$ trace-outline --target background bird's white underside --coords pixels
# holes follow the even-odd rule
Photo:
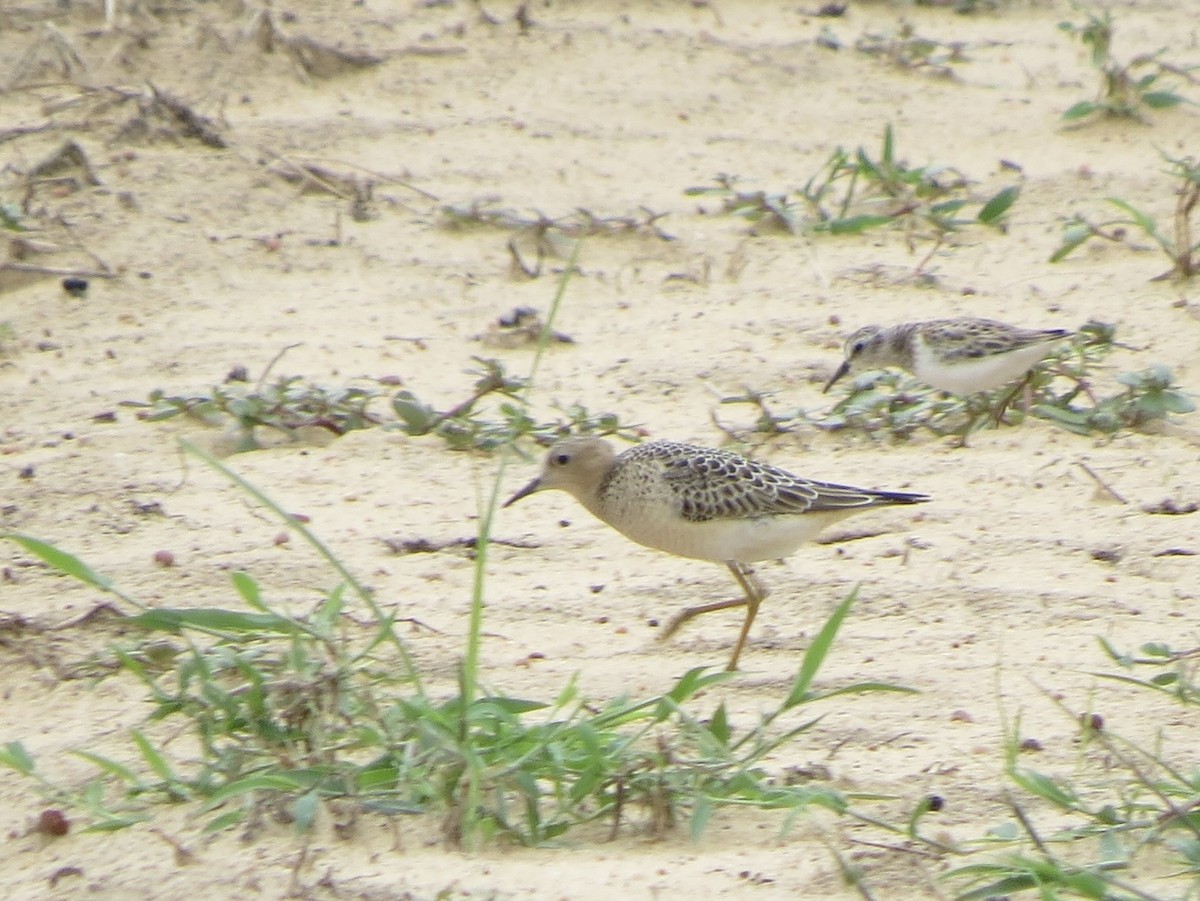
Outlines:
[[[984,357],[957,360],[947,363],[939,359],[924,340],[917,340],[914,349],[914,374],[932,387],[958,394],[969,394],[993,389],[1012,381],[1025,373],[1046,355],[1049,342],[1041,342],[1018,349]]]

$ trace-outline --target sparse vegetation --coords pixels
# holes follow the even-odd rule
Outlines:
[[[171,395],[160,389],[153,390],[147,401],[123,401],[123,405],[140,409],[142,418],[154,422],[187,415],[213,427],[231,419],[238,431],[237,451],[249,451],[260,447],[258,429],[271,428],[294,439],[302,429],[314,428],[328,431],[336,435],[380,424],[382,420],[368,411],[368,405],[382,393],[376,386],[367,384],[330,387],[315,384],[299,376],[282,376],[269,383],[262,379],[254,386],[248,386],[243,378],[232,378],[204,393]]]
[[[930,73],[940,77],[953,77],[953,65],[967,61],[965,53],[966,43],[957,41],[945,42],[918,35],[910,22],[901,21],[895,31],[866,32],[855,41],[855,49],[862,53],[883,59],[900,68]]]
[[[1145,111],[1166,109],[1185,102],[1185,98],[1163,80],[1164,76],[1173,76],[1194,83],[1193,67],[1181,67],[1160,59],[1166,48],[1147,54],[1140,54],[1122,65],[1112,55],[1115,26],[1111,11],[1107,8],[1100,11],[1075,4],[1075,9],[1086,14],[1086,20],[1081,23],[1064,21],[1059,24],[1059,29],[1078,38],[1090,50],[1090,63],[1100,76],[1100,85],[1094,99],[1076,102],[1062,114],[1067,121],[1079,120],[1099,114],[1108,116],[1141,119]]]
[[[636,438],[637,428],[623,424],[615,413],[592,413],[578,403],[561,409],[562,417],[538,422],[515,400],[528,381],[509,375],[500,361],[475,357],[478,368],[470,371],[477,377],[471,396],[441,411],[404,388],[394,392],[390,401],[395,420],[372,412],[369,405],[386,392],[380,382],[359,379],[357,384],[332,387],[315,384],[299,376],[283,376],[268,382],[265,374],[252,387],[241,369],[206,393],[171,395],[157,388],[146,401],[124,401],[123,405],[139,409],[142,418],[154,422],[187,415],[211,426],[233,423],[238,433],[237,452],[260,448],[259,429],[270,428],[295,439],[306,429],[321,429],[339,436],[353,430],[375,427],[394,428],[414,436],[437,434],[452,449],[490,452],[523,438],[546,444],[570,432]],[[496,407],[481,413],[480,401],[493,396],[500,400]]]
[[[576,240],[586,237],[628,234],[647,235],[657,240],[672,241],[673,237],[659,226],[659,221],[667,215],[644,208],[633,214],[614,216],[602,216],[582,208],[559,217],[549,217],[539,212],[524,212],[497,205],[498,201],[490,198],[463,204],[444,204],[439,211],[441,227],[452,230],[476,227],[484,227],[513,232],[507,243],[514,270],[529,278],[539,277],[545,270],[545,259],[565,258]],[[533,264],[526,261],[530,254],[536,260]]]
[[[1191,898],[1200,887],[1200,778],[1193,761],[1179,759],[1178,735],[1171,751],[1165,751],[1162,721],[1156,717],[1144,717],[1129,726],[1137,731],[1133,738],[1116,733],[1097,710],[1069,711],[1059,701],[1059,708],[1078,723],[1076,766],[1072,776],[1027,767],[1022,760],[1041,745],[1022,737],[1018,720],[1006,740],[1006,776],[1015,788],[1004,795],[1012,817],[975,845],[990,860],[954,867],[946,878],[964,888],[956,897],[965,901],[998,897],[1129,899]],[[1147,644],[1136,654],[1121,653],[1102,639],[1104,650],[1125,672],[1102,672],[1095,675],[1174,702],[1183,721],[1193,717],[1200,695],[1195,677],[1199,651],[1175,651],[1163,644]]]
[[[535,422],[524,404],[519,402],[519,395],[527,388],[528,380],[509,375],[497,360],[474,358],[481,367],[473,372],[478,376],[472,396],[446,410],[437,410],[403,389],[392,397],[392,406],[399,418],[398,427],[410,435],[438,434],[452,449],[493,451],[520,439],[530,438],[543,445],[571,433],[620,436],[632,439],[637,438],[637,427],[623,425],[617,415],[610,413],[593,414],[578,404],[560,408],[563,416],[550,421]],[[477,403],[491,394],[501,399],[489,419],[477,411]]]
[[[723,212],[747,219],[759,230],[784,230],[794,234],[853,235],[884,226],[902,229],[912,251],[918,240],[932,238],[935,250],[949,234],[977,224],[1003,229],[1008,212],[1020,193],[1014,184],[980,200],[973,195],[970,179],[953,167],[933,165],[912,167],[900,160],[896,152],[891,125],[886,127],[877,159],[861,146],[852,152],[839,147],[799,190],[778,192],[740,190],[738,176],[723,174],[716,177],[716,186],[688,188],[687,195],[720,199]]]
[[[1150,240],[1171,262],[1171,269],[1155,278],[1188,280],[1200,270],[1200,240],[1194,237],[1193,219],[1200,208],[1200,160],[1194,157],[1173,157],[1164,153],[1163,157],[1168,165],[1167,173],[1175,179],[1175,209],[1170,233],[1161,228],[1153,217],[1137,206],[1121,198],[1109,197],[1106,201],[1124,214],[1113,219],[1097,223],[1077,214],[1065,222],[1061,245],[1050,258],[1050,262],[1060,262],[1085,243],[1094,238],[1127,244],[1131,227]]]

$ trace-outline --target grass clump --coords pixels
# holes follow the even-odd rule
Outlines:
[[[1168,165],[1167,172],[1175,181],[1175,205],[1171,230],[1161,228],[1156,219],[1137,206],[1122,198],[1110,197],[1105,200],[1122,215],[1098,223],[1078,214],[1065,222],[1060,247],[1050,256],[1050,262],[1060,262],[1089,240],[1097,239],[1126,244],[1131,229],[1148,239],[1171,261],[1171,268],[1152,280],[1176,279],[1185,281],[1200,271],[1200,240],[1195,239],[1193,218],[1200,207],[1200,161],[1195,157],[1172,157],[1164,153],[1163,157]]]
[[[38,763],[17,740],[0,750],[0,763],[36,780],[47,800],[86,818],[86,830],[109,831],[147,821],[165,804],[189,803],[206,832],[277,817],[306,832],[326,807],[391,817],[432,813],[440,817],[447,842],[470,845],[500,837],[530,844],[545,843],[582,824],[600,823],[613,835],[639,810],[644,828],[659,832],[685,819],[698,835],[718,808],[732,804],[800,812],[812,805],[845,814],[852,798],[831,787],[778,785],[761,766],[764,757],[818,722],[781,727],[780,716],[836,695],[898,688],[871,682],[818,691],[813,684],[854,599],[841,604],[808,649],[787,697],[748,728],[734,726],[721,703],[702,716],[694,710],[699,696],[732,675],[693,668],[663,693],[636,700],[621,698],[597,705],[583,698],[574,678],[552,699],[530,699],[466,689],[467,667],[460,674],[460,693],[438,698],[429,693],[398,632],[396,614],[383,611],[359,585],[343,582],[305,613],[288,613],[272,604],[246,572],[232,576],[238,604],[227,608],[148,608],[120,590],[73,555],[23,535],[6,536],[58,572],[114,594],[129,611],[125,622],[142,636],[116,649],[121,673],[142,683],[150,713],[129,733],[130,750],[119,758],[80,748],[76,754],[96,766],[97,774],[82,788],[60,786],[39,774]],[[375,621],[358,628],[346,614],[351,600],[367,604]]]
[[[523,211],[501,206],[493,197],[459,204],[444,204],[439,211],[439,225],[453,231],[484,227],[512,233],[507,242],[513,270],[526,278],[539,278],[546,270],[546,259],[564,259],[571,254],[571,249],[581,238],[625,235],[640,235],[663,241],[673,241],[675,237],[660,228],[659,221],[667,215],[644,207],[634,213],[604,217],[582,207],[561,216],[551,217],[537,211]]]
[[[140,417],[152,423],[186,415],[211,426],[233,424],[237,433],[236,451],[249,451],[261,448],[260,429],[269,428],[297,440],[305,429],[321,429],[339,436],[354,430],[378,427],[398,430],[412,436],[437,435],[452,449],[493,452],[516,441],[530,440],[543,445],[571,432],[636,438],[637,427],[624,425],[615,413],[593,413],[577,403],[560,409],[561,416],[551,420],[535,421],[519,398],[529,381],[509,374],[499,360],[474,357],[477,366],[467,372],[476,378],[469,396],[441,411],[404,388],[390,395],[393,418],[370,410],[371,405],[386,394],[385,380],[361,380],[345,386],[324,386],[300,376],[282,376],[268,383],[266,373],[252,387],[242,371],[204,393],[171,395],[162,389],[152,391],[147,401],[125,401],[122,405],[138,408]],[[483,408],[481,402],[487,397],[499,400],[494,408]]]
[[[152,423],[186,415],[213,427],[232,420],[238,431],[237,452],[260,449],[259,429],[270,428],[295,439],[301,429],[318,428],[339,435],[380,424],[381,420],[366,409],[382,392],[376,387],[366,383],[332,387],[314,383],[300,376],[282,376],[271,382],[261,381],[251,389],[235,379],[216,386],[206,393],[188,394],[169,394],[162,389],[152,390],[147,401],[126,401],[121,404],[139,409],[141,418]]]
[[[1171,759],[1164,751],[1161,731],[1135,740],[1113,733],[1099,713],[1090,710],[1077,716],[1064,709],[1077,722],[1078,770],[1072,777],[1040,771],[1021,762],[1021,754],[1037,744],[1021,738],[1019,722],[1006,740],[1006,775],[1014,788],[1004,794],[1012,818],[994,828],[977,846],[992,859],[953,868],[945,877],[963,888],[955,897],[964,901],[1000,897],[1080,898],[1124,901],[1195,897],[1200,890],[1200,772],[1193,759]],[[1183,722],[1195,717],[1200,691],[1196,676],[1200,650],[1177,651],[1162,643],[1147,644],[1137,653],[1120,652],[1102,638],[1101,646],[1121,671],[1093,674],[1174,703]]]
[[[522,397],[530,382],[526,379],[510,376],[499,361],[475,357],[478,367],[470,372],[477,377],[472,395],[445,410],[438,410],[406,390],[399,391],[392,397],[392,406],[399,419],[391,426],[414,436],[437,434],[451,449],[493,451],[524,439],[530,439],[539,444],[547,444],[568,434],[616,435],[634,440],[638,433],[637,427],[624,425],[616,414],[608,413],[593,414],[580,404],[560,408],[561,417],[540,422],[532,418]],[[486,415],[476,408],[482,399],[494,395],[498,400],[497,406]]]
[[[852,151],[838,147],[800,189],[775,192],[741,190],[736,175],[718,174],[715,185],[688,188],[687,195],[720,199],[724,213],[748,219],[759,230],[780,229],[795,234],[857,235],[881,227],[902,229],[912,251],[919,239],[933,238],[935,250],[953,232],[978,224],[1003,229],[1007,213],[1019,195],[1019,187],[1013,184],[987,197],[977,197],[971,189],[971,181],[956,168],[939,165],[911,167],[897,156],[892,126],[886,126],[878,156],[861,147]]]
[[[855,42],[855,48],[858,52],[881,59],[900,69],[923,72],[946,78],[953,77],[953,66],[969,60],[965,54],[966,44],[960,41],[945,42],[917,34],[914,26],[906,21],[901,21],[895,31],[864,32]]]
[[[1079,101],[1062,113],[1064,120],[1077,121],[1090,117],[1103,116],[1141,119],[1145,111],[1171,108],[1186,101],[1173,87],[1162,80],[1164,76],[1175,76],[1194,83],[1193,67],[1183,67],[1166,62],[1160,59],[1166,48],[1137,56],[1125,63],[1118,62],[1112,54],[1115,26],[1111,11],[1107,9],[1097,12],[1076,5],[1076,9],[1086,13],[1086,19],[1080,23],[1065,21],[1059,24],[1059,30],[1078,38],[1090,51],[1090,64],[1100,77],[1100,83],[1094,99]]]

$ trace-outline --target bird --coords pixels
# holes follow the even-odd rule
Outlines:
[[[825,385],[823,393],[851,371],[890,367],[903,368],[929,386],[963,397],[999,388],[1024,375],[1047,356],[1052,345],[1073,334],[1065,329],[1028,329],[989,319],[962,317],[896,324],[889,327],[874,325],[861,327],[848,337],[844,347],[845,359]]]
[[[746,615],[726,669],[734,672],[759,608],[769,592],[754,575],[751,563],[786,557],[826,527],[850,515],[877,507],[928,502],[928,495],[858,488],[808,479],[732,452],[665,440],[641,443],[619,453],[603,438],[584,436],[561,439],[548,448],[540,474],[507,499],[505,508],[536,492],[554,489],[566,491],[596,517],[639,544],[680,556],[725,564],[743,592],[742,597],[689,607],[677,614],[661,635],[665,641],[693,616],[745,605]]]

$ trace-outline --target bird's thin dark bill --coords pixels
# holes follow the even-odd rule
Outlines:
[[[841,364],[830,379],[825,385],[822,393],[827,393],[830,387],[848,373],[850,369],[850,364],[848,360]]]
[[[527,496],[538,490],[540,486],[540,478],[535,478],[525,486],[509,498],[502,506],[506,507]]]

